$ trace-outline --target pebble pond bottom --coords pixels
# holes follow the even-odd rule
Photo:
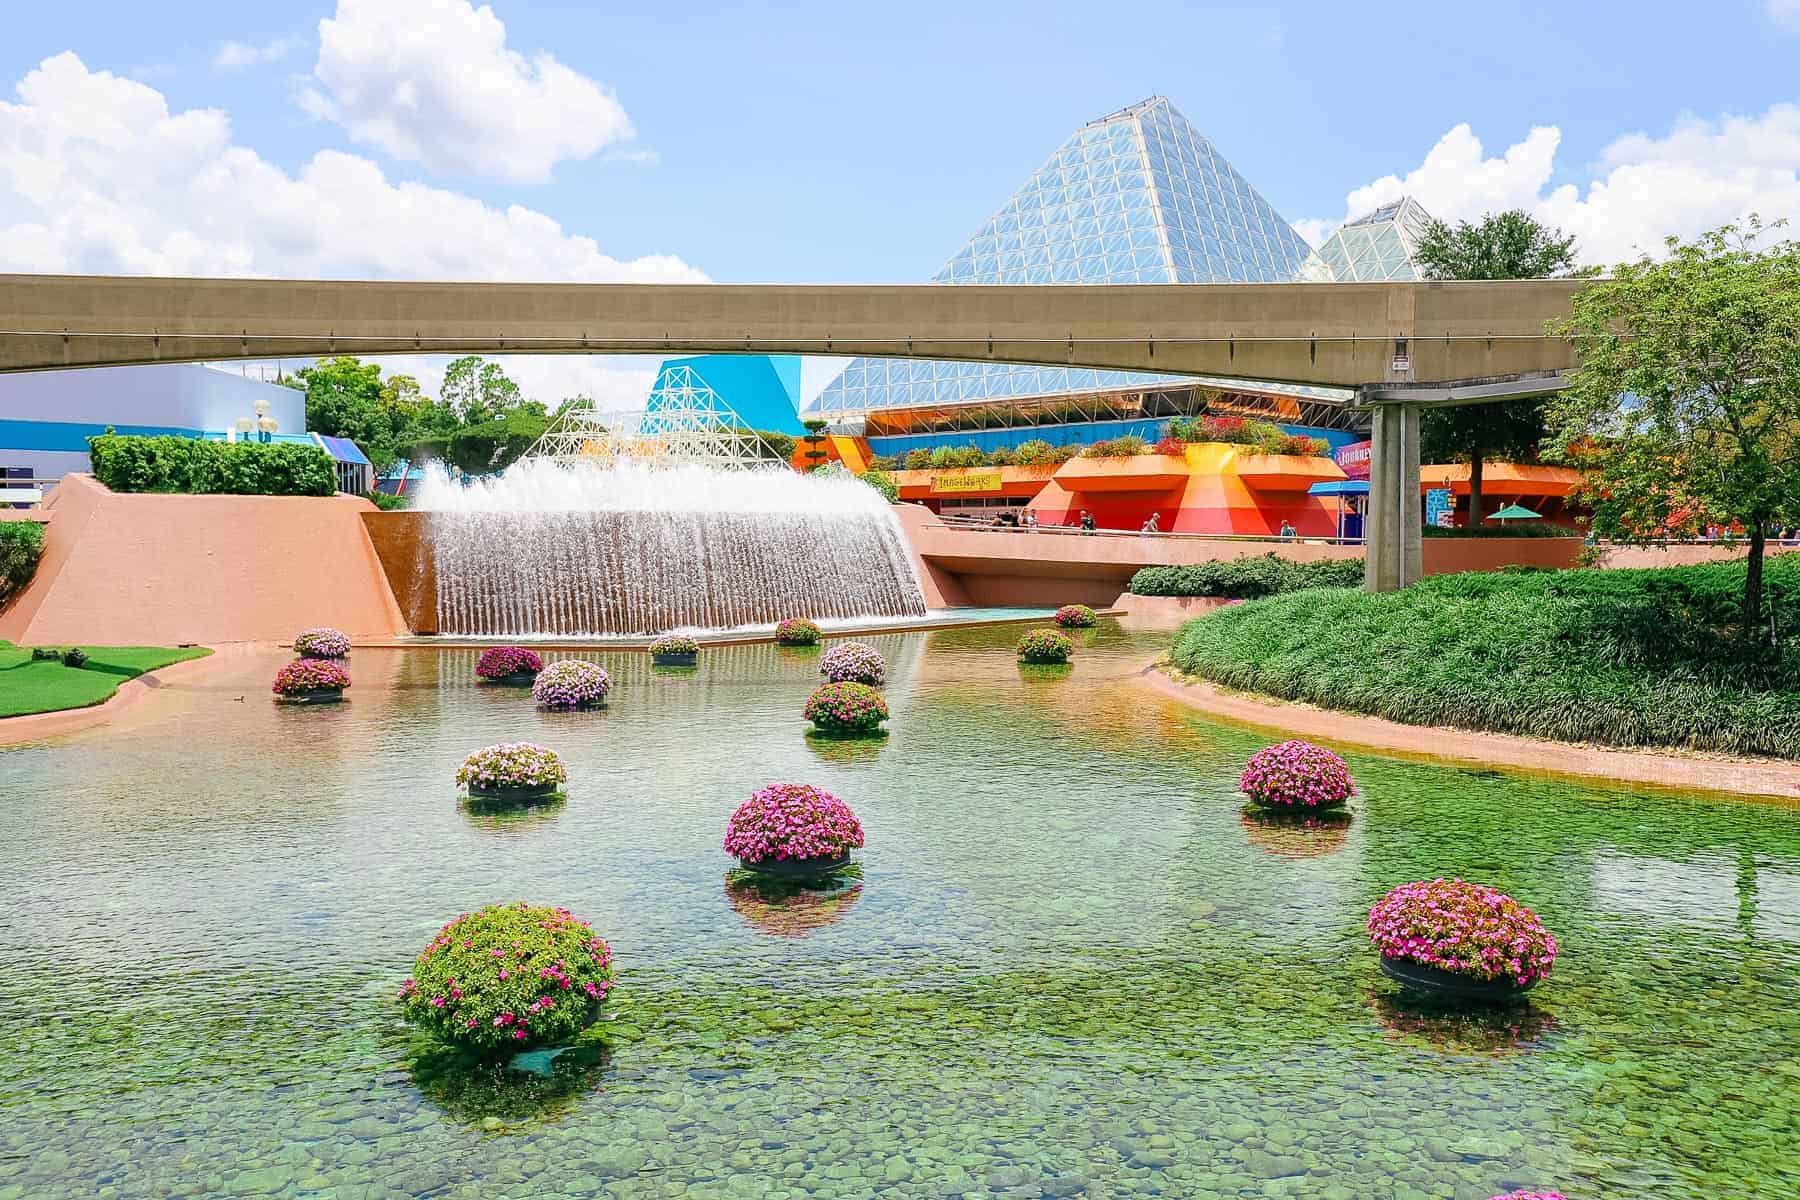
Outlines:
[[[816,679],[817,653],[763,645],[710,648],[691,673],[654,673],[643,652],[591,653],[616,679],[605,711],[548,715],[509,690],[474,687],[474,652],[356,651],[347,703],[318,709],[267,703],[276,659],[200,677],[113,728],[0,751],[3,937],[0,950],[0,1198],[266,1196],[298,1200],[537,1197],[1290,1197],[1478,1200],[1522,1186],[1582,1197],[1784,1198],[1800,1191],[1800,810],[1349,756],[1361,790],[1349,824],[1309,830],[1261,824],[1241,812],[1235,777],[1266,737],[1214,724],[1143,692],[1127,679],[1167,638],[1103,623],[1079,640],[1073,671],[1021,669],[1008,627],[870,636],[890,661],[891,737],[867,743],[808,739],[798,713]],[[499,1070],[474,1068],[414,1038],[392,1001],[418,950],[445,920],[489,901],[566,903],[610,940],[622,973],[603,1040]],[[1488,881],[1536,907],[1565,949],[1527,1008],[1469,1018],[1406,1005],[1382,975],[1361,929],[1369,905],[1397,882],[1445,874]],[[738,875],[719,845],[726,816],[755,786],[782,779],[823,785],[853,806],[868,833],[857,871],[818,892],[774,890]],[[451,774],[472,748],[520,737],[558,749],[572,775],[563,804],[499,815],[459,807]]]

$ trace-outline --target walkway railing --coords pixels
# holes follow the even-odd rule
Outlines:
[[[16,478],[0,478],[0,508],[19,509],[33,509],[39,507],[59,480],[55,479]]]

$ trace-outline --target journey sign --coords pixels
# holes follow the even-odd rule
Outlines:
[[[1002,486],[1002,472],[998,469],[944,473],[933,477],[930,490],[933,494],[952,493],[987,493],[1000,491]]]

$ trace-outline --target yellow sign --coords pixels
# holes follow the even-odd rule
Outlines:
[[[948,493],[975,493],[1000,492],[1002,485],[1002,472],[998,469],[963,471],[934,475],[930,490],[933,494]]]

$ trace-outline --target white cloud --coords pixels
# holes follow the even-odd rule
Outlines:
[[[1800,0],[1766,0],[1765,6],[1768,17],[1776,26],[1789,32],[1800,33]]]
[[[238,70],[276,62],[284,58],[300,45],[299,38],[281,37],[259,45],[232,40],[224,42],[216,54],[213,63],[216,68],[227,70]]]
[[[0,101],[0,270],[172,275],[559,281],[701,282],[706,276],[677,257],[657,254],[623,261],[604,254],[592,239],[570,233],[542,212],[519,206],[497,208],[457,192],[388,179],[375,163],[348,153],[321,151],[292,175],[232,140],[229,118],[213,108],[171,113],[162,93],[146,84],[86,68],[73,53],[45,60],[19,83],[17,104]],[[559,356],[508,360],[535,394],[554,400],[585,390],[609,406],[639,406],[655,369],[601,358]]]
[[[489,361],[497,362],[529,399],[542,401],[552,412],[563,399],[579,394],[591,397],[600,411],[622,411],[642,409],[662,359],[653,357],[635,356],[485,355]],[[380,363],[386,375],[409,374],[418,379],[425,394],[438,396],[450,355],[372,356],[370,360]]]
[[[477,9],[466,0],[339,0],[335,17],[321,20],[316,85],[302,89],[299,102],[310,114],[340,124],[353,139],[437,171],[522,183],[545,182],[558,161],[587,158],[634,135],[631,123],[620,103],[597,82],[567,67],[546,50],[527,57],[507,47],[505,26],[488,5]]]
[[[1494,211],[1520,207],[1576,236],[1583,261],[1604,265],[1659,251],[1666,236],[1688,237],[1756,212],[1766,221],[1800,218],[1800,106],[1783,103],[1753,117],[1726,116],[1715,122],[1686,116],[1661,138],[1637,133],[1615,139],[1589,169],[1586,181],[1550,186],[1561,132],[1553,127],[1537,127],[1498,157],[1489,157],[1468,125],[1458,125],[1443,136],[1418,167],[1403,176],[1387,175],[1347,194],[1345,220],[1409,193],[1434,215],[1446,221],[1473,220]],[[1317,221],[1295,223],[1304,230],[1320,228]]]
[[[499,208],[454,191],[389,180],[375,163],[352,154],[322,150],[292,174],[232,141],[229,118],[214,108],[171,113],[161,92],[145,84],[88,68],[71,52],[44,61],[19,83],[17,105],[0,101],[0,269],[113,273],[561,281],[695,282],[706,277],[677,257],[656,254],[625,261],[605,255],[591,238],[569,233],[547,214],[517,205]]]

